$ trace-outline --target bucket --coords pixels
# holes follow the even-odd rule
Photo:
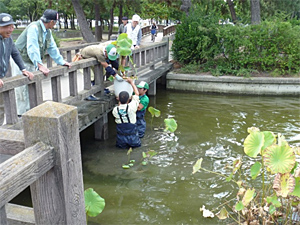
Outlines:
[[[114,83],[115,96],[118,97],[120,92],[125,91],[127,91],[129,94],[129,96],[130,98],[133,92],[133,89],[131,85],[132,84],[130,84],[124,80],[125,81],[119,81],[116,79],[115,78]]]

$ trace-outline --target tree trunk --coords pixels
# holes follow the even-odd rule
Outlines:
[[[261,19],[260,14],[260,1],[258,0],[251,0],[251,24],[260,24]]]
[[[237,21],[236,13],[235,12],[233,0],[227,0],[227,4],[228,4],[232,19],[233,23],[236,23]]]
[[[114,4],[110,10],[110,19],[109,30],[108,35],[108,39],[109,41],[112,34],[114,22],[114,17],[113,13],[114,9]]]
[[[122,23],[123,11],[123,6],[121,3],[119,6],[119,16],[118,21],[119,27]]]
[[[79,23],[81,32],[84,40],[89,43],[91,42],[95,42],[95,39],[93,35],[91,29],[90,31],[89,26],[88,24],[82,8],[79,2],[79,0],[72,0],[72,3],[77,17],[78,23]]]
[[[191,6],[191,0],[182,0],[182,5],[180,6],[180,10],[184,11],[188,17],[189,13],[189,10]]]
[[[100,7],[98,2],[96,0],[95,2],[94,8],[95,10],[95,37],[97,41],[101,41],[102,39],[101,27],[100,14]]]

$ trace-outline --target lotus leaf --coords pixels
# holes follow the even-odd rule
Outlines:
[[[244,142],[244,151],[248,156],[256,158],[259,153],[260,153],[262,148],[264,144],[264,134],[261,132],[251,132],[246,138]]]
[[[287,195],[293,192],[295,187],[295,178],[289,173],[287,173],[283,174],[280,173],[276,174],[273,185],[273,188],[276,192],[278,196],[287,197]]]
[[[193,171],[192,174],[194,174],[201,169],[201,165],[203,160],[203,158],[199,158],[201,159],[198,159],[196,163],[195,163],[193,167]]]
[[[160,110],[156,109],[151,106],[148,108],[148,110],[153,118],[155,115],[155,117],[159,117],[161,113]]]
[[[171,119],[166,119],[164,120],[166,128],[165,127],[165,131],[175,132],[177,128],[177,124],[175,120],[173,118]]]
[[[276,137],[273,132],[267,131],[263,131],[264,137],[264,144],[262,148],[262,150],[263,150],[270,146],[271,145],[276,143]]]
[[[252,179],[256,179],[256,178],[260,172],[261,167],[261,163],[258,162],[254,162],[256,163],[252,165],[250,170],[250,174],[252,178]]]
[[[216,215],[220,220],[222,220],[228,218],[229,214],[228,216],[228,212],[224,206]]]
[[[295,180],[295,186],[294,190],[291,194],[291,195],[296,196],[300,198],[300,177],[296,177]]]
[[[157,154],[157,152],[153,150],[149,150],[147,153],[147,155],[150,159],[151,158]]]
[[[242,202],[240,200],[235,206],[236,211],[240,211],[244,209],[244,206]]]
[[[280,146],[276,145],[271,146],[265,150],[264,156],[264,160],[265,164],[270,170],[272,174],[278,173],[282,173],[282,174],[290,172],[293,168],[295,164],[295,155],[292,149],[287,145]]]
[[[278,197],[275,195],[271,196],[268,196],[266,199],[268,204],[269,203],[270,204],[271,203],[276,207],[281,207],[281,203],[282,202],[278,201]]]
[[[242,200],[243,206],[246,206],[251,202],[255,195],[255,189],[253,188],[254,189],[249,189],[246,191],[244,196]]]
[[[121,47],[117,48],[117,53],[122,56],[126,56],[131,55],[132,51],[129,47],[129,49],[127,48],[126,48]]]
[[[105,200],[101,197],[99,196],[97,192],[95,192],[92,188],[88,188],[88,189],[84,191],[85,206],[85,210],[88,216],[93,217],[94,217],[101,213],[103,210],[105,206]]]
[[[286,141],[284,136],[280,134],[278,134],[278,144],[279,146],[283,146],[288,145],[288,142]]]

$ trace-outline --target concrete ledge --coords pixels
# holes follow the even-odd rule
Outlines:
[[[216,77],[211,75],[207,75],[183,74],[175,74],[171,72],[167,74],[167,89],[204,92],[217,93],[260,95],[300,96],[300,78],[266,78],[262,77],[252,78],[244,78],[240,77],[228,76]]]

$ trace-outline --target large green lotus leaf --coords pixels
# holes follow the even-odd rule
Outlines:
[[[124,48],[128,48],[130,49],[132,45],[132,40],[128,38],[123,38],[119,40],[117,40],[117,46],[120,47]]]
[[[276,143],[276,135],[273,134],[275,133],[268,131],[263,131],[264,137],[264,144],[262,148],[262,150],[263,150],[270,146],[271,145]]]
[[[291,194],[291,195],[296,196],[300,198],[300,177],[296,177],[295,180],[295,186],[294,190]]]
[[[203,160],[203,158],[199,158],[201,159],[198,159],[196,163],[195,163],[193,167],[193,171],[192,174],[194,174],[201,169],[201,165]]]
[[[273,174],[278,173],[282,173],[282,174],[290,172],[293,168],[295,164],[295,155],[292,149],[287,145],[280,146],[276,145],[271,146],[265,150],[264,154],[264,158],[265,166],[271,170],[269,171]]]
[[[250,174],[252,179],[256,179],[256,178],[260,172],[261,168],[261,163],[259,162],[254,162],[256,163],[252,165],[250,170]]]
[[[101,197],[99,196],[97,192],[95,192],[92,188],[88,188],[88,189],[84,191],[85,206],[85,210],[88,216],[93,217],[94,217],[101,213],[103,210],[105,206],[105,200]]]
[[[245,193],[244,198],[243,196],[242,202],[245,207],[250,203],[255,196],[255,190],[254,188],[252,189],[248,189]]]
[[[159,117],[161,114],[160,110],[156,109],[151,106],[147,108],[149,109],[148,110],[152,116],[152,117],[156,116],[154,117]]]
[[[248,156],[256,158],[257,156],[261,151],[261,149],[264,144],[264,134],[261,132],[251,132],[246,138],[244,142],[244,151]]]
[[[276,191],[277,195],[278,196],[287,197],[287,195],[293,192],[295,187],[295,178],[289,173],[287,173],[283,174],[279,173],[277,174],[276,174],[273,185],[273,189]]]
[[[175,120],[172,118],[170,119],[166,119],[164,120],[165,124],[165,131],[175,132],[177,128],[177,124]]]
[[[117,53],[122,56],[127,56],[131,54],[132,52],[133,51],[129,48],[126,48],[121,47],[117,48]]]
[[[216,215],[220,220],[224,220],[224,219],[228,218],[229,215],[228,212],[224,206]]]

